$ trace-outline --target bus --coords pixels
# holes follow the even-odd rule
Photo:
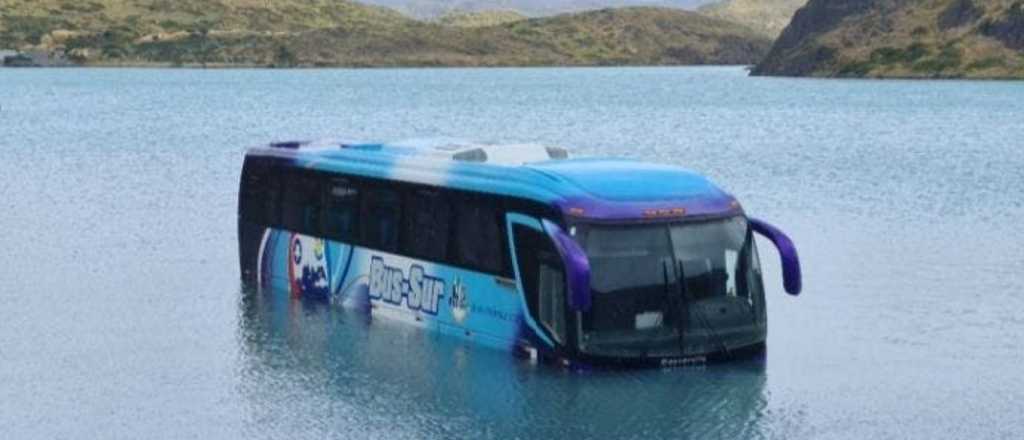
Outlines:
[[[552,363],[571,368],[679,366],[764,356],[766,348],[767,320],[762,272],[754,233],[767,238],[779,251],[785,292],[797,296],[801,289],[800,263],[793,242],[778,228],[747,215],[738,201],[703,176],[676,166],[616,158],[574,158],[564,148],[532,144],[487,144],[445,139],[385,143],[341,141],[279,142],[247,150],[240,182],[238,228],[242,282],[264,292],[330,303],[367,313],[373,320],[393,320],[503,350],[536,362]]]

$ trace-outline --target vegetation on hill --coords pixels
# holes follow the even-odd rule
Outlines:
[[[798,11],[793,20],[776,42],[770,53],[752,72],[758,75],[853,77],[1002,78],[1024,78],[1024,0],[810,0],[807,6]]]
[[[76,63],[90,65],[314,66],[458,66],[664,64],[750,64],[763,57],[771,42],[746,27],[680,10],[633,8],[595,11],[475,27],[450,26],[413,20],[391,10],[338,0],[86,0],[0,0],[0,47],[60,52]]]
[[[388,7],[399,11],[413,17],[425,20],[433,20],[452,13],[471,13],[498,10],[513,11],[532,17],[545,16],[615,7],[620,8],[625,7],[648,6],[693,9],[712,0],[361,0],[365,3]]]
[[[698,8],[698,12],[710,16],[740,23],[752,28],[772,38],[776,38],[789,23],[795,12],[807,3],[807,0],[723,0],[718,2],[707,4]]]
[[[446,26],[463,27],[483,27],[494,26],[518,21],[526,19],[527,17],[515,11],[507,10],[495,10],[493,11],[469,12],[454,12],[441,17],[437,21],[438,23]]]

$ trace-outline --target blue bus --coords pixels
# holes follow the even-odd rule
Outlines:
[[[754,233],[774,242],[781,258],[785,291],[797,296],[802,288],[799,262],[793,242],[775,226],[747,216],[739,202],[704,177],[674,166],[608,158],[571,158],[564,148],[530,144],[485,144],[443,139],[386,143],[333,141],[276,143],[248,150],[244,161],[239,194],[239,252],[243,282],[270,293],[331,303],[366,312],[374,319],[390,319],[503,350],[537,361],[577,368],[606,367],[678,366],[761,356],[765,350],[767,322],[762,274]]]

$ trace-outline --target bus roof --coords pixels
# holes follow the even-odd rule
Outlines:
[[[680,167],[619,158],[571,158],[564,148],[530,144],[489,144],[450,139],[424,139],[389,143],[332,141],[282,142],[250,149],[249,155],[270,156],[291,160],[295,166],[368,177],[424,184],[529,199],[554,206],[568,216],[598,220],[631,220],[699,216],[724,216],[743,212],[734,198],[704,177]]]

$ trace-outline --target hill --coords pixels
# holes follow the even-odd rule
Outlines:
[[[410,20],[398,12],[385,8],[368,6],[342,0],[176,0],[0,0],[0,47],[24,49],[59,50],[81,61],[114,61],[131,58],[150,43],[178,43],[184,51],[191,44],[197,50],[210,51],[212,43],[256,39],[266,39],[328,27],[384,26],[389,28],[401,26]]]
[[[403,35],[374,28],[355,33],[345,29],[328,29],[296,35],[292,41],[298,49],[298,58],[314,64],[385,65],[451,65],[456,66],[635,65],[740,64],[755,62],[767,51],[770,41],[739,25],[709,18],[690,12],[649,8],[612,9],[523,20],[487,27],[450,27],[420,22],[406,27]],[[333,53],[317,50],[335,44]]]
[[[366,3],[394,9],[413,17],[425,20],[433,20],[452,13],[470,13],[499,10],[516,12],[531,17],[545,16],[599,9],[644,6],[664,7],[686,9],[694,9],[698,6],[714,0],[361,0]]]
[[[402,14],[387,8],[369,6],[345,0],[84,0],[0,0],[0,30],[5,31],[5,37],[20,37],[35,41],[47,31],[60,28],[78,31],[103,31],[120,28],[143,32],[170,32],[188,30],[200,27],[219,30],[245,29],[272,32],[290,32],[362,22],[367,23],[399,23],[407,19]]]
[[[610,9],[473,27],[448,26],[410,19],[394,11],[341,0],[276,0],[272,3],[258,0],[100,0],[84,3],[72,0],[0,0],[0,47],[42,50],[65,55],[78,64],[93,65],[319,66],[444,66],[748,64],[758,61],[769,49],[771,41],[742,26],[685,11],[651,8]]]
[[[752,71],[756,75],[848,77],[963,78],[1024,78],[1024,0],[810,0],[808,4],[796,13],[792,22],[779,37],[768,56]]]
[[[495,10],[491,11],[471,12],[452,12],[437,19],[437,23],[447,26],[476,28],[474,27],[485,27],[499,25],[527,19],[527,17],[515,11],[507,10]]]
[[[698,12],[710,16],[740,23],[752,28],[772,38],[776,38],[789,23],[795,12],[807,3],[807,0],[723,0],[719,2],[707,4],[698,8]]]

